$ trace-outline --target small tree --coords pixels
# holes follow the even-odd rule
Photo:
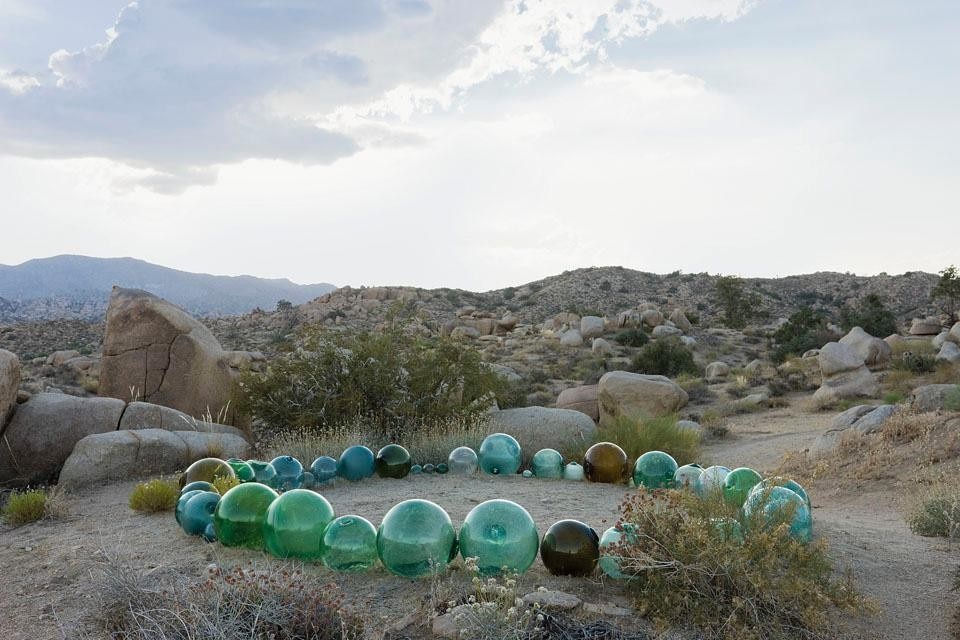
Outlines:
[[[841,324],[845,330],[850,330],[857,325],[873,336],[884,337],[897,332],[896,318],[892,311],[886,308],[882,299],[878,294],[872,293],[863,298],[856,307],[844,307],[841,312]]]
[[[742,280],[735,276],[721,276],[716,283],[716,292],[717,302],[721,308],[723,324],[729,328],[742,329],[753,319],[760,315],[759,310],[761,299],[758,294],[745,291]]]
[[[823,316],[808,307],[804,306],[798,311],[790,316],[787,322],[776,331],[773,337],[775,345],[773,357],[776,362],[782,362],[790,355],[801,355],[808,350],[821,347],[831,340],[826,320]]]
[[[949,315],[951,324],[957,322],[958,317],[957,312],[960,305],[960,270],[955,266],[951,266],[939,272],[940,278],[931,293],[931,302],[939,302],[941,310]]]
[[[293,309],[293,305],[291,302],[284,299],[282,299],[277,302],[276,307],[276,312],[287,312]]]

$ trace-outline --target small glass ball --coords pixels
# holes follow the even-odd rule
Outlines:
[[[253,469],[255,477],[255,482],[265,485],[275,490],[279,488],[279,483],[276,471],[271,463],[257,460],[248,460],[247,464]]]
[[[471,475],[476,473],[479,467],[479,462],[477,454],[469,447],[463,446],[455,449],[449,454],[447,462],[451,473],[455,475]]]
[[[437,473],[442,475],[449,473],[449,467],[447,463],[442,462],[437,464],[435,469]]]
[[[418,464],[414,464],[411,468],[411,474],[414,475],[419,475],[423,473],[423,468],[422,466]]]
[[[694,463],[680,466],[674,474],[674,486],[682,489],[684,488],[695,489],[697,480],[703,471],[703,469],[699,464]]]
[[[522,477],[526,479],[530,479],[534,477],[534,475],[533,471],[529,470],[525,470],[521,473]]]
[[[208,525],[213,524],[213,514],[221,497],[218,492],[203,491],[190,497],[183,507],[180,523],[183,531],[189,535],[201,536]]]
[[[435,471],[435,466],[430,463],[426,463],[428,464],[423,465],[422,469],[423,473],[429,474],[433,474]]]
[[[562,478],[563,472],[563,456],[557,451],[550,448],[546,448],[538,451],[534,454],[531,464],[532,468],[532,473],[537,477],[543,479],[557,479]]]
[[[722,494],[727,475],[731,472],[729,468],[715,465],[705,468],[697,478],[695,490],[703,498],[708,498],[718,494]]]
[[[622,530],[616,527],[609,527],[600,538],[599,547],[599,556],[598,563],[601,570],[605,575],[615,579],[622,579],[626,577],[621,568],[619,555],[615,548],[623,539],[625,534]]]
[[[585,475],[583,467],[579,464],[575,462],[569,462],[564,466],[563,476],[564,480],[575,481],[585,481]]]
[[[231,458],[226,461],[233,469],[240,482],[251,482],[255,480],[255,475],[253,469],[243,460],[236,458]]]
[[[181,524],[184,509],[189,499],[196,495],[205,491],[204,489],[194,489],[192,490],[183,492],[180,495],[175,506],[174,514],[175,520],[178,524]]]
[[[219,492],[212,483],[205,481],[194,481],[185,485],[180,491],[180,496],[187,492],[197,490],[215,492],[219,494]]]
[[[318,484],[322,484],[333,480],[337,475],[337,460],[329,456],[320,456],[314,460],[311,466],[311,470]]]

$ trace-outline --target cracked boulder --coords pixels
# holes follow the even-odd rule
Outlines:
[[[830,342],[821,349],[818,358],[821,371],[822,382],[820,388],[814,393],[814,401],[819,407],[831,406],[841,400],[876,396],[881,388],[865,364],[861,355],[851,346],[837,342]]]

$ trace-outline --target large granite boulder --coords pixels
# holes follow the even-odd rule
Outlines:
[[[730,375],[731,368],[728,364],[721,361],[716,361],[707,365],[705,372],[705,377],[708,382],[712,383],[724,380]]]
[[[920,412],[930,412],[945,409],[948,403],[953,407],[952,401],[960,403],[960,385],[952,384],[931,384],[915,388],[911,394],[909,402],[911,408]]]
[[[539,450],[545,448],[562,449],[570,445],[593,442],[597,434],[597,427],[593,420],[582,412],[568,409],[538,407],[534,406],[496,411],[489,413],[489,425],[496,431],[510,434],[518,440],[525,456],[531,456]]]
[[[943,343],[935,359],[939,361],[943,361],[951,363],[960,363],[960,346],[953,342],[948,341]]]
[[[578,329],[569,329],[560,335],[560,345],[578,347],[583,345],[583,339],[582,335]]]
[[[682,309],[677,308],[669,315],[669,320],[679,329],[685,333],[689,333],[692,329],[692,325],[691,323]]]
[[[19,359],[16,355],[0,348],[0,433],[2,433],[7,420],[16,404],[18,389],[21,378],[21,371]]]
[[[960,322],[957,322],[952,326],[945,340],[959,344],[960,344]]]
[[[246,436],[241,430],[231,426],[198,420],[184,413],[165,406],[142,402],[132,402],[124,410],[119,425],[119,430],[130,430],[161,429],[169,431],[194,431],[210,433],[226,433],[242,437]]]
[[[621,371],[611,371],[602,376],[598,384],[598,399],[600,423],[602,427],[611,424],[620,416],[647,418],[673,414],[688,403],[688,396],[680,386],[665,376],[637,374]]]
[[[598,393],[598,385],[584,385],[565,389],[559,395],[556,404],[557,408],[574,410],[583,413],[591,418],[595,422],[599,421],[599,411],[597,395]]]
[[[942,326],[939,319],[934,317],[929,317],[925,318],[919,318],[913,319],[909,333],[912,335],[934,336],[940,333]]]
[[[604,318],[597,316],[583,316],[580,321],[580,331],[583,341],[602,336],[604,332],[605,326]]]
[[[871,368],[884,366],[889,362],[892,354],[892,346],[882,339],[872,336],[860,327],[854,327],[838,342],[852,348],[862,359],[864,364]]]
[[[818,358],[821,372],[821,386],[814,394],[814,402],[820,406],[830,406],[841,400],[863,397],[875,397],[879,392],[880,388],[878,383],[863,361],[860,354],[848,345],[832,341],[821,348]]]

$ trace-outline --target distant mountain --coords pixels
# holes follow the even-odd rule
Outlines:
[[[0,322],[72,318],[94,320],[103,316],[111,289],[114,285],[147,290],[180,306],[193,314],[203,316],[233,315],[246,313],[257,307],[272,310],[281,299],[299,305],[333,290],[335,286],[325,283],[301,285],[286,279],[267,279],[248,276],[220,276],[187,272],[160,266],[132,258],[96,258],[72,255],[31,260],[15,266],[0,265]]]

